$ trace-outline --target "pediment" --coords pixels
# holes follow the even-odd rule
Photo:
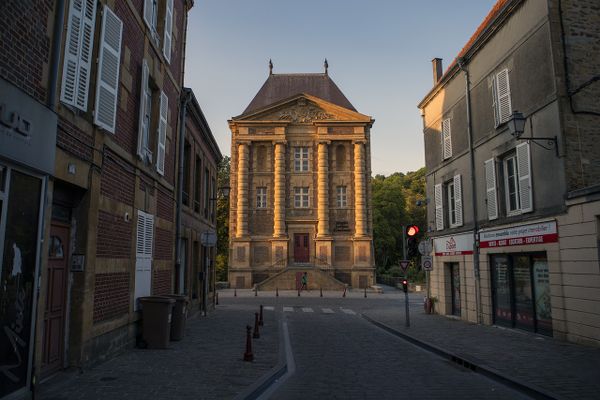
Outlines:
[[[255,112],[233,118],[238,121],[278,121],[303,124],[319,121],[355,121],[368,122],[372,118],[356,112],[336,105],[310,95],[302,94],[264,108]]]

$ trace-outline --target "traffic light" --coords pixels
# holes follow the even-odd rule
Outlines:
[[[419,232],[419,229],[417,225],[411,225],[406,228],[406,234],[409,238],[412,237],[416,236]]]
[[[419,229],[417,225],[411,225],[406,228],[407,244],[407,257],[410,259],[418,256],[418,245],[417,236],[419,232]]]
[[[402,281],[402,285],[404,293],[408,293],[408,283],[407,279],[403,279]]]

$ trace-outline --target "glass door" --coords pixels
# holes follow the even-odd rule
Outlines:
[[[509,266],[509,257],[502,255],[496,255],[491,257],[493,294],[494,318],[494,322],[497,324],[512,327],[513,322],[513,313],[511,297],[511,282]]]
[[[551,299],[549,277],[548,263],[546,257],[541,255],[532,256],[533,279],[535,302],[536,326],[538,332],[547,335],[552,335]]]
[[[451,284],[452,304],[452,315],[461,316],[461,304],[460,281],[460,276],[459,263],[450,263],[450,280]]]
[[[514,317],[516,327],[521,329],[534,331],[534,323],[535,319],[533,301],[533,290],[531,276],[530,261],[530,257],[526,255],[515,255],[513,259],[514,291],[515,312]]]

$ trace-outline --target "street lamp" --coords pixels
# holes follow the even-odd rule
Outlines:
[[[558,149],[557,136],[551,137],[521,137],[524,132],[527,118],[519,111],[515,110],[512,114],[510,119],[507,121],[507,125],[510,132],[513,137],[517,140],[523,140],[532,141],[537,144],[541,147],[547,150],[551,150],[551,147],[554,147],[557,157],[559,157]],[[545,141],[549,147],[547,147],[537,142],[540,141]]]

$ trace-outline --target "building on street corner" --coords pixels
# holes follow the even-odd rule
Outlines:
[[[600,144],[600,75],[597,66],[600,61],[600,11],[595,0],[499,0],[449,68],[443,73],[440,59],[433,59],[434,87],[419,104],[424,127],[429,230],[434,242],[434,269],[431,273],[431,291],[438,299],[437,312],[470,321],[522,329],[575,342],[600,346]]]

